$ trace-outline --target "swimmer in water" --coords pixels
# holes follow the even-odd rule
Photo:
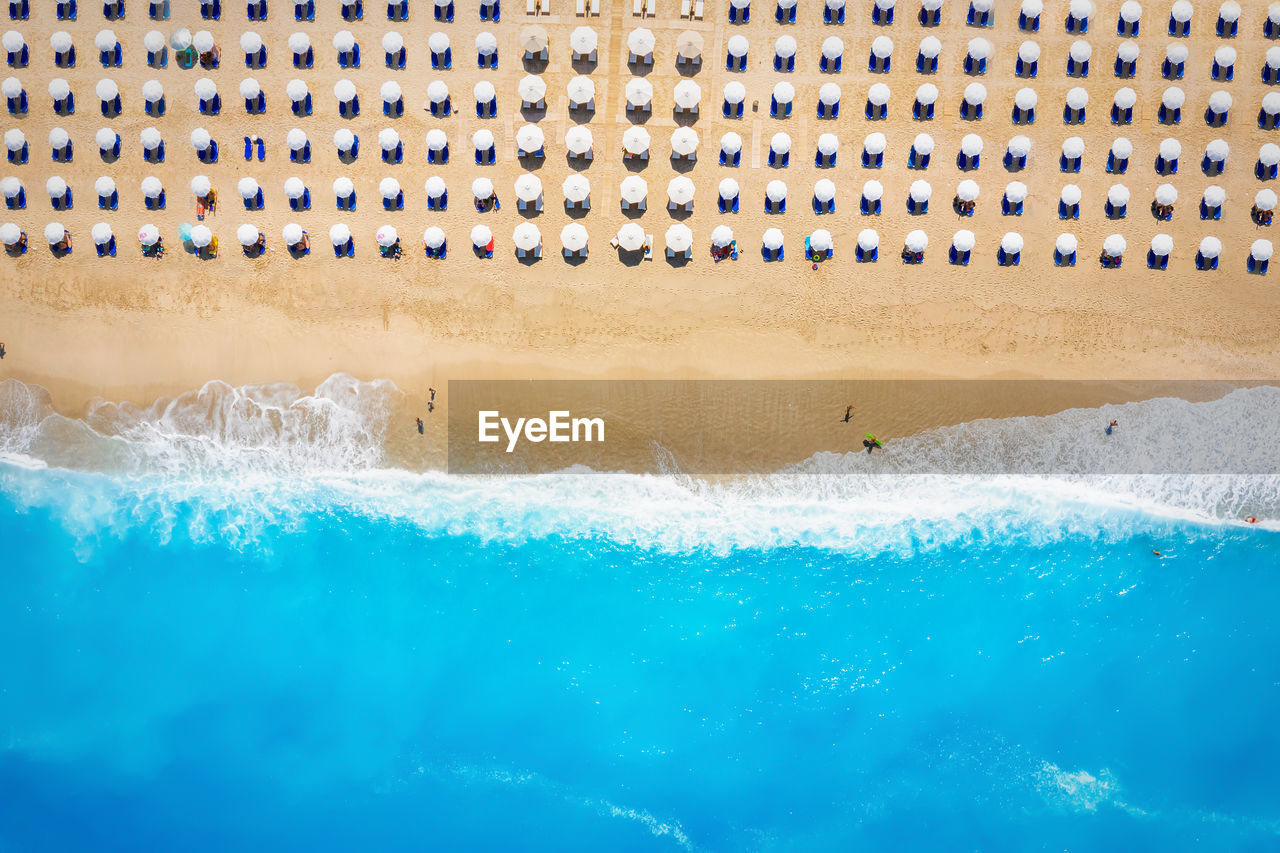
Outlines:
[[[1118,420],[1112,420],[1105,429],[1105,435],[1112,435],[1114,429],[1118,427]]]

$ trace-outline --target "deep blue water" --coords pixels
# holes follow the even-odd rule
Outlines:
[[[1088,506],[1051,519],[1034,514],[933,541],[918,530],[882,550],[794,545],[660,549],[595,531],[523,534],[521,517],[499,518],[497,538],[461,521],[450,529],[322,501],[285,520],[269,518],[246,537],[235,514],[207,511],[198,496],[151,505],[97,474],[44,493],[52,472],[14,472],[0,487],[0,649],[0,850],[33,850],[1003,850],[1280,850],[1280,563],[1275,532],[1122,515],[1099,526]]]

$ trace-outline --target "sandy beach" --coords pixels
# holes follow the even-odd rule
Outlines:
[[[11,24],[31,46],[31,66],[14,70],[32,99],[30,114],[5,120],[24,131],[32,151],[29,164],[3,167],[27,187],[28,208],[3,214],[30,234],[33,248],[21,258],[0,257],[0,336],[8,350],[0,375],[48,387],[59,410],[74,414],[94,397],[145,403],[219,379],[235,384],[286,380],[307,388],[336,372],[392,379],[415,399],[458,378],[853,378],[858,377],[1271,378],[1280,366],[1275,330],[1280,299],[1272,277],[1245,274],[1249,243],[1268,232],[1249,221],[1257,151],[1272,136],[1257,127],[1265,9],[1246,8],[1232,46],[1240,52],[1233,83],[1210,80],[1215,10],[1198,4],[1183,87],[1188,99],[1180,126],[1157,123],[1167,8],[1146,8],[1137,78],[1119,82],[1110,73],[1118,43],[1113,3],[1100,8],[1088,37],[1068,35],[1052,2],[1036,35],[1017,30],[1015,6],[998,6],[993,29],[966,27],[961,5],[947,4],[941,27],[923,30],[905,1],[893,27],[871,28],[860,6],[843,27],[823,27],[819,6],[802,4],[798,24],[783,27],[759,1],[747,26],[728,26],[722,3],[709,4],[703,21],[680,20],[676,0],[659,0],[657,17],[642,20],[607,0],[599,17],[577,18],[566,0],[555,0],[556,14],[535,19],[550,33],[545,160],[536,171],[545,187],[542,260],[529,266],[515,260],[510,231],[522,220],[510,187],[525,168],[515,156],[521,28],[532,20],[511,5],[496,26],[461,8],[454,23],[438,25],[424,6],[406,23],[389,24],[374,3],[362,22],[347,25],[325,4],[314,23],[295,24],[281,3],[268,23],[245,23],[241,4],[225,4],[223,20],[148,21],[143,3],[111,25],[125,48],[123,68],[100,68],[92,38],[104,25],[98,8],[86,3],[77,22],[56,22],[50,14]],[[637,220],[658,241],[654,260],[624,265],[608,241],[628,218],[619,211],[618,183],[630,173],[621,156],[627,33],[641,25],[655,32],[652,160],[639,174],[649,182],[649,210]],[[594,161],[583,172],[592,182],[589,259],[577,266],[559,258],[563,180],[573,170],[564,155],[570,31],[584,23],[599,32]],[[675,37],[688,28],[705,37],[697,165],[687,173],[696,183],[693,262],[676,268],[662,259],[666,183],[677,174],[669,162]],[[181,26],[212,31],[224,52],[218,70],[151,69],[145,65],[144,32]],[[176,228],[196,221],[188,182],[194,173],[210,176],[222,202],[207,222],[220,239],[221,257],[204,261],[181,251]],[[304,74],[315,99],[314,115],[297,120],[289,111],[284,85],[296,76],[285,41],[296,30],[311,35],[316,67]],[[820,226],[835,234],[836,257],[814,272],[800,254],[804,236]],[[342,27],[353,30],[365,53],[361,69],[339,69],[329,40]],[[731,225],[742,249],[737,261],[711,262],[707,237],[718,223]],[[1014,92],[1027,84],[1040,93],[1039,121],[1015,128],[1009,114]],[[355,120],[339,120],[331,87],[344,76],[357,84],[364,111]],[[961,91],[976,79],[990,90],[984,119],[968,123],[957,116]],[[979,35],[996,47],[982,78],[961,73],[964,44]],[[201,76],[213,77],[224,97],[221,116],[199,116],[191,86]],[[1107,118],[1113,93],[1124,84],[1139,92],[1133,125],[1117,129]],[[245,70],[237,40],[249,28],[261,33],[270,54],[267,69]],[[1069,128],[1060,121],[1064,92],[1075,85],[1090,91],[1089,120]],[[1151,166],[1159,141],[1169,135],[1184,145],[1180,173],[1160,178]],[[108,122],[98,112],[94,84],[105,76],[120,84],[125,112]],[[1206,142],[1221,136],[1232,146],[1226,173],[1209,179],[1198,167]],[[456,114],[435,121],[421,108],[432,79],[447,80]],[[1096,260],[1104,236],[1123,232],[1130,246],[1122,271],[1100,270]],[[75,116],[55,117],[45,87],[57,75],[68,79],[79,101]],[[1208,128],[1201,117],[1208,94],[1227,89],[1236,101],[1226,128]],[[1012,74],[1017,46],[1030,37],[1042,46],[1039,77],[1029,82]],[[48,36],[60,28],[73,34],[80,57],[74,69],[54,69]],[[62,221],[77,240],[72,256],[54,259],[40,236],[46,222]],[[832,76],[817,71],[818,44],[830,34],[845,39],[844,70]],[[1064,76],[1067,48],[1079,37],[1093,46],[1092,74],[1084,80]],[[861,116],[866,89],[877,81],[892,86],[888,120],[871,122]],[[814,116],[817,88],[831,80],[844,91],[841,118],[822,122]],[[797,87],[795,114],[785,121],[768,117],[769,93],[781,78]],[[982,185],[975,217],[959,218],[949,205],[957,183],[967,176]],[[160,260],[142,258],[133,234],[148,221],[159,225],[170,251]],[[1147,209],[1155,187],[1167,181],[1180,191],[1173,222],[1157,222]],[[295,261],[282,249],[281,228],[294,220],[311,232],[313,252]],[[391,28],[406,36],[408,70],[385,69],[379,40]],[[977,172],[958,172],[954,158],[965,133],[982,134],[986,147]],[[1033,140],[1028,167],[1014,175],[999,164],[1007,141],[1017,133]],[[910,101],[922,81],[942,90],[934,121],[913,122]],[[169,155],[160,166],[142,162],[138,134],[151,124],[162,129]],[[937,35],[944,45],[937,75],[915,73],[916,47],[924,35]],[[264,231],[271,251],[256,260],[242,256],[234,232],[245,221]],[[393,121],[379,112],[378,86],[390,78],[404,87],[406,115]],[[938,143],[927,173],[906,168],[909,141],[926,130]],[[1062,139],[1075,134],[1086,140],[1083,171],[1067,176],[1057,168]],[[407,249],[399,261],[378,257],[373,234],[384,222],[397,226]],[[867,72],[868,45],[881,33],[895,39],[892,73]],[[187,137],[195,127],[206,127],[223,149],[217,165],[199,164]],[[325,234],[334,222],[347,222],[357,240],[356,258],[335,260]],[[452,39],[453,70],[430,71],[426,38],[439,29]],[[721,118],[720,91],[733,78],[748,87],[744,119]],[[1157,232],[1173,236],[1174,256],[1164,272],[1145,269],[1146,246]],[[448,131],[453,156],[446,166],[426,164],[424,136],[434,126]],[[934,185],[931,213],[910,217],[905,208],[907,186],[921,176]],[[433,223],[445,229],[452,247],[447,261],[422,257],[420,232]],[[500,68],[477,70],[472,43],[482,29],[499,37]],[[267,114],[246,116],[236,89],[251,74],[268,94]],[[157,120],[142,113],[141,85],[152,78],[165,85],[169,113]],[[291,213],[281,186],[291,174],[304,178],[314,198],[311,212]],[[499,91],[498,118],[476,119],[470,91],[483,78]],[[814,181],[826,177],[838,185],[836,213],[817,216],[808,205]],[[737,33],[752,41],[747,73],[724,71],[725,41]],[[477,213],[468,189],[479,174],[494,180],[502,210]],[[498,137],[498,164],[475,166],[469,139],[482,126]],[[1127,176],[1105,173],[1106,152],[1120,134],[1136,146]],[[1000,194],[1011,179],[1032,188],[1022,217],[1001,217]],[[781,129],[794,138],[791,166],[780,170],[765,165],[769,137]],[[395,126],[405,144],[405,163],[386,165],[378,157],[378,130]],[[51,212],[43,182],[56,173],[77,195],[74,211]],[[1208,234],[1224,242],[1221,270],[1197,272],[1194,247]],[[93,133],[108,124],[124,139],[121,159],[107,166],[97,155]],[[794,73],[772,71],[773,40],[786,33],[800,44]],[[92,183],[101,174],[113,175],[121,192],[118,212],[97,211]],[[947,264],[951,234],[972,229],[978,241],[968,268]],[[862,138],[878,130],[889,138],[883,169],[861,168]],[[1201,222],[1195,208],[1210,183],[1228,192],[1220,222]],[[882,235],[879,263],[854,263],[854,237],[868,226]],[[1078,267],[1054,268],[1053,241],[1066,230],[1081,241]],[[771,226],[785,231],[787,260],[765,264],[759,251],[761,233]],[[995,250],[1006,230],[1025,236],[1020,267],[998,267]],[[836,168],[816,169],[813,148],[823,132],[836,132],[842,144]],[[109,221],[121,246],[116,258],[95,258],[89,229]],[[295,125],[312,139],[312,163],[291,165],[283,137]],[[1102,205],[1113,182],[1133,192],[1127,220],[1108,221]],[[1057,191],[1068,182],[1084,190],[1078,222],[1056,217]],[[874,177],[886,186],[881,216],[858,215],[861,185]],[[490,224],[498,241],[494,258],[471,254],[467,234],[475,223]],[[763,213],[764,186],[777,177],[791,188],[785,216]],[[717,165],[718,140],[732,130],[745,140],[740,169]],[[922,265],[899,261],[904,235],[924,228],[931,242]],[[265,211],[241,209],[235,182],[248,174],[263,185]],[[76,146],[73,163],[50,163],[47,134],[65,127]],[[139,181],[159,176],[169,197],[167,211],[144,211]],[[741,212],[718,214],[715,187],[726,176],[741,184]],[[334,211],[331,183],[344,174],[357,185],[358,211]],[[450,185],[449,210],[428,212],[423,182],[436,173]],[[362,139],[358,161],[340,163],[331,136],[345,125]],[[388,175],[403,184],[405,211],[383,212],[376,187]],[[251,133],[267,140],[266,162],[244,162],[240,140]]]

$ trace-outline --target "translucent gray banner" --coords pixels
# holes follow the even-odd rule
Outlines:
[[[567,470],[736,475],[791,470],[816,473],[1088,475],[1092,474],[1280,474],[1280,381],[855,380],[789,381],[654,380],[620,381],[464,381],[449,382],[448,467],[453,474],[528,474]]]

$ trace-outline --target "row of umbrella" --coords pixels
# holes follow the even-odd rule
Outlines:
[[[635,252],[653,248],[650,237],[639,224],[628,223],[619,228],[613,241],[622,251]],[[523,221],[512,230],[512,243],[521,254],[540,251],[544,242],[540,227]],[[591,235],[581,223],[571,223],[561,228],[560,243],[566,253],[585,255]],[[670,226],[664,235],[666,248],[673,255],[689,255],[694,241],[692,229],[678,222]],[[201,251],[216,241],[211,229],[203,224],[179,227],[179,238]],[[859,260],[873,260],[882,240],[878,231],[869,228],[859,231],[856,240]],[[818,228],[805,239],[806,252],[829,257],[835,248],[831,232]],[[1015,264],[1026,240],[1018,232],[1008,232],[998,241],[1002,264],[1009,255]],[[1072,233],[1062,233],[1054,240],[1055,262],[1068,257],[1073,264],[1080,243]],[[267,237],[256,226],[247,222],[236,229],[237,240],[243,247],[265,247]],[[476,224],[468,235],[475,250],[493,252],[495,240],[491,227]],[[904,250],[920,258],[930,245],[927,233],[918,229],[908,232],[903,243]],[[1204,236],[1197,246],[1198,263],[1204,258],[1216,262],[1224,247],[1219,237]],[[1157,234],[1150,240],[1150,256],[1165,260],[1173,253],[1174,239],[1168,234]],[[17,223],[0,224],[0,242],[9,250],[24,243],[25,236]],[[976,235],[969,229],[960,229],[952,237],[950,250],[967,255],[976,247]],[[1127,251],[1127,241],[1122,234],[1111,234],[1103,240],[1103,255],[1116,261]],[[727,225],[717,225],[709,235],[712,249],[725,249],[736,243],[734,231]],[[51,246],[69,245],[69,233],[61,222],[48,222],[42,234]],[[354,236],[346,223],[336,223],[327,232],[334,247],[353,247]],[[378,227],[374,240],[381,248],[394,248],[402,241],[397,229],[389,224]],[[1251,242],[1249,256],[1251,262],[1268,262],[1275,251],[1271,241],[1260,239]],[[762,249],[776,254],[783,249],[785,240],[781,229],[768,228],[761,237]],[[114,244],[114,235],[108,222],[100,222],[91,227],[91,238],[98,247]],[[447,245],[444,230],[434,225],[423,232],[423,242],[428,249],[439,250]],[[282,239],[290,249],[299,245],[307,234],[298,223],[288,223],[282,230]],[[140,245],[150,248],[162,242],[159,227],[148,223],[137,231]]]

